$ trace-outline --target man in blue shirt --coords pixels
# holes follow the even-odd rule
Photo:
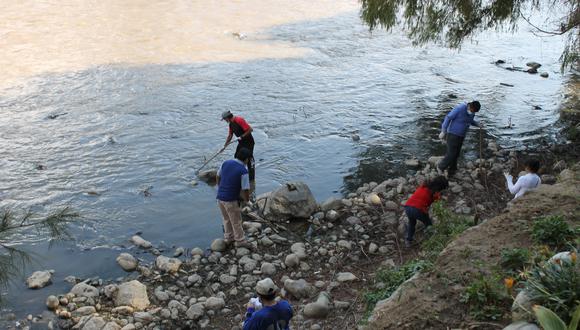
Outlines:
[[[242,220],[239,200],[241,194],[243,200],[248,201],[250,186],[247,164],[252,155],[250,150],[243,148],[236,154],[236,159],[224,161],[217,173],[217,183],[218,187],[217,198],[218,206],[222,214],[224,231],[224,239],[228,245],[235,241],[235,247],[244,247],[252,249],[253,245],[246,241],[242,225]]]
[[[481,125],[474,120],[475,116],[475,113],[479,112],[481,106],[478,101],[468,102],[456,106],[451,112],[447,114],[443,122],[441,132],[439,136],[440,139],[446,139],[447,143],[447,151],[443,160],[438,164],[438,168],[442,171],[448,169],[448,176],[453,176],[457,169],[457,162],[465,136],[470,126],[470,125],[479,126]]]
[[[279,289],[269,277],[258,282],[256,286],[256,292],[259,298],[259,302],[254,298],[248,303],[247,308],[246,318],[243,325],[243,330],[289,330],[289,325],[290,321],[293,316],[293,311],[288,301],[284,300],[276,301],[276,295]],[[256,309],[261,306],[257,312]]]

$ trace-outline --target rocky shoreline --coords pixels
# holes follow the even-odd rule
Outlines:
[[[127,277],[116,281],[70,279],[74,285],[69,292],[46,298],[47,308],[52,311],[53,318],[28,317],[13,328],[28,328],[33,323],[46,323],[50,329],[116,330],[148,329],[241,329],[247,301],[253,296],[256,282],[270,276],[282,289],[281,295],[290,301],[296,311],[290,327],[297,329],[338,329],[357,328],[362,316],[361,292],[372,285],[373,272],[379,267],[393,267],[403,261],[410,252],[400,245],[405,218],[402,213],[402,204],[423,180],[438,176],[434,166],[440,158],[432,156],[428,161],[408,160],[406,166],[417,169],[414,174],[366,184],[342,199],[332,198],[320,204],[316,203],[304,183],[289,183],[275,192],[258,197],[256,202],[244,208],[244,229],[254,248],[229,248],[222,239],[215,239],[209,247],[178,248],[167,256],[138,234],[130,239],[134,245],[155,257],[154,262],[148,262],[125,252],[118,255],[117,265],[129,273]],[[455,212],[473,218],[473,222],[484,221],[502,212],[510,197],[505,190],[502,172],[519,169],[517,152],[500,149],[495,142],[488,141],[485,149],[486,159],[466,162],[450,182],[450,188],[445,197],[447,206]],[[35,275],[45,284],[34,283],[37,288],[50,283],[50,272]],[[545,174],[542,178],[545,184],[555,183],[555,175]],[[555,173],[559,172],[565,163],[548,168]],[[301,221],[291,220],[296,216],[309,218]]]

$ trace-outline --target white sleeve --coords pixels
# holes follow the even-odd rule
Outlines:
[[[525,180],[524,176],[520,177],[519,177],[515,185],[510,181],[512,180],[508,180],[508,188],[510,192],[511,193],[515,195],[516,194],[520,191],[523,185]]]
[[[219,168],[217,172],[217,176],[220,176],[221,178],[221,174],[223,163],[222,163]]]
[[[250,190],[250,186],[249,175],[248,173],[244,174],[243,174],[241,178],[241,189],[244,190]]]

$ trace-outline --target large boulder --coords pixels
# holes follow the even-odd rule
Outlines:
[[[52,275],[51,271],[35,271],[26,281],[28,288],[33,289],[37,289],[42,288],[52,283],[51,279]]]
[[[343,204],[342,203],[342,199],[335,197],[330,197],[324,202],[320,205],[320,209],[325,212],[332,210],[337,210],[341,208]]]
[[[266,202],[263,213],[265,217],[271,220],[286,220],[294,218],[307,218],[318,209],[318,205],[312,193],[307,185],[301,182],[290,182],[292,183],[287,183],[270,194]]]
[[[138,310],[142,310],[148,307],[150,303],[145,285],[136,280],[135,280],[119,285],[114,301],[116,306],[130,306]]]

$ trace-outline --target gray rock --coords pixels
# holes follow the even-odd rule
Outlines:
[[[441,156],[431,156],[433,157],[429,157],[428,162],[433,166],[437,166],[437,164],[445,157]]]
[[[99,296],[99,290],[96,288],[83,282],[77,284],[71,289],[70,293],[74,294],[75,296],[80,297],[95,298]]]
[[[226,274],[221,274],[219,280],[220,278],[220,282],[227,285],[235,282],[237,278],[234,276],[233,276]]]
[[[47,271],[35,271],[26,281],[28,288],[33,289],[39,289],[44,287],[52,283],[51,278],[52,278],[52,274],[50,271],[46,270]]]
[[[260,240],[260,244],[266,247],[267,247],[271,246],[275,244],[269,237],[266,236],[261,239]]]
[[[138,265],[138,261],[135,257],[128,253],[122,253],[116,258],[116,262],[120,265],[122,269],[128,272],[132,272],[136,269]]]
[[[340,216],[338,212],[334,210],[329,210],[331,211],[326,212],[325,218],[329,221],[332,221],[330,222],[337,220],[339,217]]]
[[[203,181],[207,183],[213,184],[216,182],[217,174],[217,170],[213,169],[212,170],[200,171],[202,172],[198,173],[198,177]]]
[[[361,220],[357,217],[353,216],[351,216],[346,219],[346,221],[347,223],[354,226],[354,225],[361,224]]]
[[[276,272],[276,267],[274,264],[266,262],[263,262],[260,269],[263,275],[270,276],[274,275]]]
[[[337,274],[336,279],[339,282],[347,282],[354,281],[358,279],[355,275],[349,272],[341,272]]]
[[[541,64],[537,62],[531,61],[532,62],[527,62],[526,65],[527,66],[531,68],[537,69],[541,67],[542,66]]]
[[[143,324],[147,324],[152,322],[153,320],[153,315],[150,314],[152,313],[146,312],[135,312],[133,315],[133,317],[135,321]]]
[[[196,247],[192,249],[190,254],[192,255],[190,256],[200,255],[198,256],[203,256],[204,254],[204,250],[198,247]]]
[[[326,318],[330,311],[330,300],[328,294],[325,292],[321,292],[318,297],[317,301],[312,303],[307,304],[304,309],[304,316],[307,318]]]
[[[187,278],[187,281],[193,284],[199,283],[203,282],[201,281],[203,280],[201,276],[197,274],[193,274]]]
[[[545,174],[541,176],[541,180],[543,184],[554,184],[557,182],[557,178],[553,175]]]
[[[118,289],[118,286],[114,284],[109,284],[103,288],[103,292],[106,297],[109,298],[113,298],[114,296],[114,295]]]
[[[343,249],[350,250],[352,248],[352,244],[348,241],[344,240],[339,240],[337,243],[337,245],[338,247]]]
[[[291,246],[291,250],[299,259],[303,260],[302,259],[306,258],[306,251],[305,244],[300,242],[296,243],[295,243]]]
[[[397,210],[399,207],[399,205],[393,201],[390,200],[385,202],[384,206],[386,210]]]
[[[330,197],[324,202],[320,205],[320,209],[325,212],[332,210],[337,210],[341,208],[343,204],[342,203],[342,199],[334,197]]]
[[[543,72],[539,75],[544,78],[548,78],[549,77],[549,73],[547,72]]]
[[[504,328],[503,330],[540,330],[540,328],[535,324],[522,321],[518,321],[511,324]]]
[[[186,312],[186,317],[191,320],[198,320],[202,318],[205,314],[205,308],[203,303],[197,303],[192,305],[191,305],[187,311]]]
[[[144,286],[140,281],[134,280],[129,282],[123,283],[119,286],[114,299],[115,306],[130,306],[138,310],[142,310],[148,307],[150,304],[145,284]]]
[[[297,255],[292,253],[292,254],[287,255],[284,262],[285,264],[288,268],[292,268],[297,266],[300,264],[300,260]]]
[[[114,322],[109,322],[100,330],[120,330],[122,329],[121,326]]]
[[[102,317],[96,316],[88,316],[83,320],[79,321],[79,324],[76,325],[75,328],[80,324],[83,326],[78,328],[78,329],[87,330],[101,330],[105,327],[106,323],[104,319]]]
[[[421,165],[420,164],[419,160],[415,159],[408,159],[405,161],[405,165],[408,167],[413,168],[417,168]]]
[[[217,239],[216,239],[212,242],[210,247],[212,251],[217,252],[222,252],[226,251],[227,247],[227,245],[224,239],[219,238]]]
[[[270,194],[263,211],[265,217],[274,221],[286,220],[294,218],[307,218],[318,209],[318,205],[312,193],[307,185],[301,182],[290,182],[292,183],[287,183]]]
[[[533,303],[530,297],[525,290],[523,290],[518,293],[512,305],[511,311],[512,311],[512,322],[523,321],[533,321],[535,316],[531,313],[532,309]]]
[[[179,259],[175,258],[171,258],[164,256],[158,256],[156,259],[156,267],[161,270],[168,273],[176,273],[179,269],[182,263]]]
[[[303,279],[296,280],[288,279],[284,281],[284,289],[293,296],[298,299],[306,298],[311,297],[315,293],[316,289],[309,283]]]
[[[185,253],[185,249],[182,247],[178,247],[175,251],[173,257],[177,258],[178,257],[179,257]]]
[[[152,246],[151,242],[148,241],[137,235],[135,235],[131,238],[131,242],[135,245],[141,248],[148,249],[152,247]]]
[[[46,306],[51,310],[55,310],[58,306],[59,308],[60,303],[59,299],[55,296],[54,295],[50,295],[47,299],[46,302]]]
[[[377,252],[378,248],[378,245],[374,243],[370,243],[368,248],[368,252],[372,254]]]
[[[213,297],[209,297],[205,302],[205,308],[216,311],[221,309],[225,306],[225,302],[223,298]]]
[[[95,313],[96,313],[96,311],[95,307],[91,306],[85,306],[77,308],[73,311],[72,312],[72,316],[75,317],[79,317],[91,315]]]

